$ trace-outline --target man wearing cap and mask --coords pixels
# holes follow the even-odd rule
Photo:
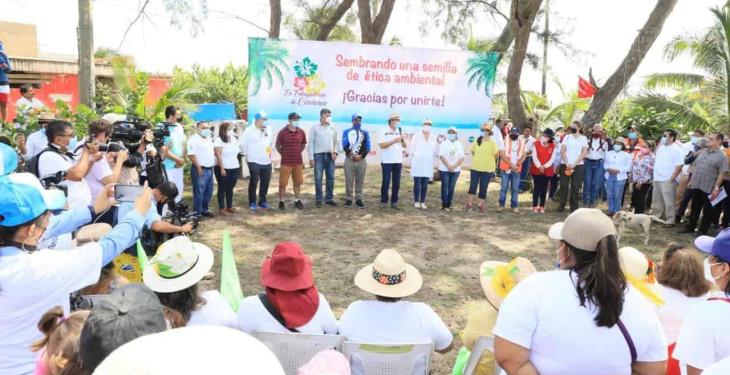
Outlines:
[[[346,186],[345,207],[351,207],[354,197],[357,208],[365,208],[363,201],[363,193],[364,181],[367,170],[367,163],[365,159],[369,153],[371,148],[369,132],[361,128],[362,124],[362,115],[358,114],[352,114],[352,127],[344,131],[342,139],[342,147],[346,155],[344,166]]]
[[[288,123],[278,134],[276,140],[276,148],[281,156],[281,164],[279,180],[279,210],[285,210],[284,197],[290,176],[293,181],[293,187],[295,198],[295,208],[302,210],[304,206],[300,199],[300,190],[303,183],[303,162],[302,153],[305,149],[307,144],[307,140],[305,132],[299,126],[299,122],[302,117],[295,112],[288,114]]]
[[[315,203],[317,207],[321,207],[323,199],[326,204],[330,206],[336,206],[333,196],[334,184],[335,162],[341,148],[341,144],[338,138],[338,132],[330,122],[331,112],[328,108],[323,108],[320,112],[320,120],[318,125],[313,126],[310,130],[308,145],[308,151],[310,166],[314,168],[315,190]],[[322,185],[323,172],[326,176],[326,191],[323,198]]]
[[[398,209],[399,194],[401,174],[404,156],[408,156],[405,151],[406,145],[405,137],[400,127],[400,116],[396,113],[392,113],[388,119],[388,126],[383,129],[379,134],[378,139],[381,150],[380,158],[381,158],[382,177],[381,190],[381,208],[386,208],[389,200],[389,190],[392,180],[392,191],[390,197],[390,204],[392,209]]]
[[[266,125],[267,115],[264,111],[259,111],[254,116],[254,126],[247,126],[239,141],[239,147],[241,152],[244,156],[250,173],[248,191],[249,208],[253,211],[270,209],[266,198],[271,178],[272,170],[271,151],[272,153],[272,136],[271,129]],[[258,191],[258,203],[257,200],[257,189]]]
[[[168,106],[165,110],[166,123],[171,134],[165,138],[164,141],[165,148],[162,153],[163,163],[168,179],[176,184],[179,191],[184,191],[184,168],[186,156],[186,146],[185,148],[186,137],[184,128],[181,122],[183,121],[182,112],[174,106]],[[179,194],[175,201],[176,203],[182,201],[182,194]]]

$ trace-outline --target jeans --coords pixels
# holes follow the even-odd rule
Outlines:
[[[617,175],[609,175],[606,181],[606,188],[608,199],[608,210],[610,214],[620,211],[622,207],[622,198],[624,194],[624,187],[627,180],[617,180]]]
[[[707,234],[711,222],[714,221],[714,211],[709,199],[707,193],[699,189],[690,189],[690,193],[692,198],[691,203],[691,212],[687,229],[690,230],[694,230],[697,225],[701,212],[702,214],[702,218],[698,231],[703,234]]]
[[[321,203],[323,200],[322,184],[323,174],[324,173],[326,177],[326,185],[325,202],[333,201],[334,180],[335,164],[330,153],[318,153],[313,155],[315,164],[314,168],[315,190],[315,201]]]
[[[429,181],[429,177],[414,177],[414,186],[413,190],[414,200],[415,203],[425,203],[428,187]]]
[[[559,177],[557,174],[553,176],[549,178],[548,177],[549,183],[549,189],[548,194],[549,198],[553,198],[555,195],[558,188],[559,181]]]
[[[532,175],[533,183],[534,187],[533,190],[533,200],[532,207],[545,207],[546,197],[547,197],[548,181],[552,178],[544,175]]]
[[[238,178],[239,168],[231,169],[225,169],[226,173],[226,176],[222,176],[220,169],[217,165],[214,170],[217,183],[218,183],[217,194],[218,205],[219,209],[228,208],[233,208],[233,191],[237,183]]]
[[[367,163],[365,159],[363,159],[356,161],[350,158],[346,158],[344,162],[344,169],[346,186],[345,195],[346,200],[352,201],[353,197],[353,189],[354,191],[354,198],[362,201],[363,197],[364,180],[367,170]]]
[[[381,163],[382,172],[381,195],[381,203],[388,203],[389,195],[388,196],[390,184],[392,180],[391,204],[398,204],[398,196],[400,185],[402,167],[402,163]]]
[[[250,175],[248,190],[249,205],[257,202],[257,186],[258,184],[258,204],[260,205],[267,202],[266,198],[271,178],[272,168],[272,164],[262,165],[255,163],[249,162],[247,163]]]
[[[504,207],[506,203],[506,198],[507,190],[510,189],[511,193],[511,208],[518,208],[518,200],[519,188],[520,174],[515,172],[508,173],[504,171],[500,172],[501,185],[499,201],[499,206]]]
[[[202,174],[198,176],[197,169],[193,165],[191,168],[191,178],[194,189],[193,190],[193,206],[195,215],[201,215],[209,212],[209,203],[212,197],[213,191],[213,168],[202,168]]]
[[[526,191],[528,187],[527,186],[527,182],[529,181],[530,175],[530,168],[532,159],[531,157],[527,157],[523,162],[522,164],[522,168],[520,174],[519,190],[522,191]]]
[[[478,189],[478,198],[485,201],[487,194],[487,190],[490,180],[494,177],[494,173],[490,172],[484,172],[472,170],[470,172],[470,184],[468,194],[471,195],[477,194],[477,187]]]
[[[455,186],[459,176],[460,172],[439,171],[441,179],[441,196],[442,204],[446,207],[451,207],[454,195]]]
[[[648,193],[652,185],[651,183],[644,183],[640,186],[636,186],[639,184],[634,183],[631,199],[632,204],[634,208],[634,213],[640,214],[645,212],[646,208],[647,198]]]
[[[585,159],[584,164],[583,199],[584,206],[592,206],[598,198],[605,172],[603,159],[595,160]]]
[[[560,192],[559,196],[560,198],[559,209],[560,211],[564,210],[566,205],[568,202],[568,197],[570,194],[570,210],[574,211],[579,208],[579,197],[583,181],[584,165],[579,165],[575,166],[573,172],[570,176],[566,175],[566,165],[561,165],[559,170],[560,176],[559,185],[560,183]]]

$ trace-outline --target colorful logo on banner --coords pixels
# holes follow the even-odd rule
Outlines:
[[[293,85],[296,90],[311,95],[318,95],[326,88],[326,84],[317,72],[319,66],[308,57],[305,57],[301,62],[297,62],[293,67],[293,69],[296,74]]]

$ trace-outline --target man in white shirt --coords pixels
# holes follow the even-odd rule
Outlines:
[[[584,170],[583,201],[584,206],[594,208],[602,185],[603,185],[605,169],[604,166],[605,155],[609,150],[609,142],[605,139],[603,127],[599,124],[595,124],[592,129],[592,133],[591,137],[588,141],[588,151],[585,159]]]
[[[22,115],[27,116],[32,113],[38,113],[46,107],[44,103],[38,99],[34,98],[34,87],[30,84],[22,84],[19,89],[21,96],[15,103],[17,113]]]
[[[381,150],[381,164],[382,172],[381,195],[381,208],[387,208],[389,197],[388,193],[392,180],[392,192],[390,196],[390,202],[391,208],[398,210],[398,203],[401,173],[406,146],[405,136],[402,131],[399,125],[400,121],[400,116],[396,113],[392,113],[388,119],[388,126],[384,129],[380,131],[378,139]]]
[[[90,190],[92,201],[103,190],[104,186],[117,183],[124,163],[128,157],[128,150],[122,150],[117,152],[106,152],[102,153],[103,157],[99,160],[94,162],[89,172],[85,178]],[[111,124],[104,120],[98,120],[89,124],[89,136],[93,143],[99,145],[107,144],[111,131]],[[86,141],[82,141],[73,152],[76,159],[80,158],[84,148]],[[114,165],[113,170],[110,164],[113,159]]]
[[[198,122],[197,127],[197,133],[188,139],[187,148],[187,153],[188,157],[192,163],[191,172],[191,180],[193,187],[193,200],[194,212],[196,216],[212,217],[214,216],[209,210],[209,204],[213,191],[213,168],[216,164],[212,139],[212,134],[208,122]]]
[[[524,142],[525,146],[526,156],[521,169],[519,187],[519,192],[524,192],[529,189],[527,183],[530,178],[530,172],[529,172],[532,160],[532,151],[535,139],[532,135],[532,130],[533,122],[529,121],[528,126],[523,129],[522,134],[519,138]]]
[[[166,123],[170,132],[169,136],[165,138],[164,142],[165,148],[162,155],[163,159],[163,163],[168,179],[176,184],[180,192],[184,191],[184,175],[185,155],[186,149],[185,145],[186,137],[184,128],[182,124],[183,119],[181,111],[174,106],[168,106],[165,110]],[[179,194],[175,201],[180,203],[183,194]]]
[[[571,212],[579,208],[579,196],[584,177],[584,160],[587,154],[588,148],[588,143],[586,137],[578,133],[580,125],[580,121],[575,121],[570,125],[568,134],[564,137],[561,147],[561,164],[559,172],[560,176],[560,202],[558,212],[563,212],[568,201],[568,194],[570,194],[570,208]]]
[[[491,137],[493,141],[497,144],[499,150],[503,150],[504,148],[504,139],[502,135],[502,120],[500,119],[496,119],[493,126],[492,127],[492,135]]]
[[[46,125],[55,120],[53,113],[47,112],[42,112],[37,119],[40,129],[32,133],[26,138],[23,134],[19,134],[17,140],[18,149],[24,160],[28,161],[38,154],[48,146],[48,140],[46,134]]]
[[[248,190],[249,207],[253,212],[259,209],[266,210],[270,208],[266,198],[271,178],[272,168],[271,154],[272,150],[272,132],[266,124],[267,118],[267,113],[260,111],[254,115],[254,126],[247,126],[239,142],[240,151],[244,156],[246,160],[250,175]],[[257,201],[257,188],[258,190],[258,204]]]
[[[668,224],[673,225],[675,221],[675,204],[676,182],[677,177],[681,171],[684,161],[684,156],[681,148],[676,142],[677,132],[672,129],[667,129],[663,134],[660,146],[657,147],[655,157],[653,187],[652,202],[652,214],[660,218],[665,217]]]
[[[330,206],[336,206],[337,204],[333,198],[334,184],[335,162],[341,146],[338,133],[334,126],[330,124],[331,111],[324,107],[320,112],[320,122],[312,127],[309,133],[308,152],[310,163],[310,167],[314,167],[315,189],[315,203],[316,207],[321,207],[323,199],[325,203]],[[326,191],[323,198],[322,185],[322,178],[324,173],[326,176]]]

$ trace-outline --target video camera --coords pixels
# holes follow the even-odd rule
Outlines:
[[[189,206],[183,202],[176,203],[171,201],[168,205],[168,213],[161,219],[175,225],[181,226],[191,222],[193,229],[188,235],[192,235],[197,230],[198,224],[198,219],[194,214],[189,212]],[[159,233],[144,229],[141,241],[148,254],[155,254],[159,246],[166,241],[182,234],[171,234]]]
[[[170,135],[169,124],[163,123],[153,127],[150,123],[136,117],[128,117],[128,120],[118,121],[112,125],[112,133],[110,139],[111,142],[121,142],[129,149],[134,149],[142,141],[145,131],[152,130],[153,138],[152,144],[159,149],[164,143],[164,138]]]
[[[59,171],[54,174],[39,179],[41,183],[45,189],[57,189],[62,191],[67,198],[68,195],[68,187],[64,185],[60,185],[65,179],[67,172],[65,171]]]

